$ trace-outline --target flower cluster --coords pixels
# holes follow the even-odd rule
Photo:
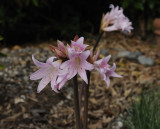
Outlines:
[[[92,50],[86,50],[86,49],[88,45],[84,44],[84,39],[85,38],[76,36],[72,42],[71,40],[71,46],[69,45],[65,46],[63,42],[59,41],[57,41],[58,43],[58,47],[50,46],[56,57],[51,57],[44,63],[40,62],[33,57],[32,55],[32,59],[35,65],[40,68],[40,69],[33,73],[30,77],[31,80],[37,80],[42,79],[39,84],[38,87],[37,92],[39,93],[47,84],[51,82],[51,89],[58,93],[60,89],[64,86],[67,81],[71,79],[77,74],[88,84],[88,79],[86,74],[86,70],[92,71],[95,67],[105,81],[107,85],[107,87],[109,87],[110,81],[109,77],[122,77],[114,72],[116,67],[114,63],[112,68],[108,63],[109,60],[111,56],[109,55],[108,57],[97,60],[98,58],[99,52],[97,52],[94,56]]]
[[[118,7],[119,6],[115,7],[112,5],[110,5],[111,11],[105,14],[103,14],[101,22],[101,31],[115,31],[119,30],[123,32],[124,33],[130,33],[132,29],[133,29],[132,24],[129,20],[123,13],[123,9]]]

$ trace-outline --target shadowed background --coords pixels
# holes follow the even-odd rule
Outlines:
[[[37,41],[38,42],[42,40],[47,40],[52,38],[55,39],[72,39],[74,34],[78,34],[83,35],[89,33],[97,34],[99,30],[100,23],[101,17],[103,12],[109,11],[109,5],[112,4],[120,6],[124,8],[124,12],[129,18],[133,22],[133,26],[140,29],[140,31],[143,31],[142,36],[144,37],[146,31],[151,31],[153,28],[151,23],[152,23],[154,17],[158,16],[160,9],[158,6],[160,3],[159,1],[141,0],[137,2],[133,0],[128,1],[122,0],[119,1],[115,0],[107,0],[109,1],[103,0],[98,1],[82,0],[81,1],[75,0],[11,0],[13,1],[7,0],[0,0],[0,35],[1,45],[6,45],[21,44],[25,42]]]

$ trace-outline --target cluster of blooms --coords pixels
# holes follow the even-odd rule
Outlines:
[[[59,91],[64,85],[67,81],[71,79],[77,74],[88,84],[88,78],[87,80],[86,70],[92,71],[95,67],[106,82],[106,83],[109,88],[110,81],[109,76],[116,77],[122,77],[114,72],[117,65],[113,64],[113,68],[112,66],[111,68],[108,62],[111,56],[109,55],[108,57],[97,60],[99,53],[98,51],[94,56],[92,50],[86,50],[87,45],[83,43],[85,38],[81,37],[79,39],[77,35],[73,41],[71,41],[71,46],[67,45],[66,47],[61,41],[58,41],[58,47],[51,46],[52,49],[56,56],[57,57],[51,57],[44,63],[40,62],[33,57],[35,56],[32,56],[33,61],[35,65],[39,67],[40,69],[33,73],[30,77],[31,80],[35,80],[42,79],[39,84],[37,90],[38,94],[50,81],[51,83],[51,87],[54,91],[58,93]]]
[[[32,56],[33,61],[35,65],[39,67],[40,69],[38,70],[30,76],[31,81],[32,80],[37,80],[42,79],[39,84],[38,87],[37,91],[39,92],[50,82],[51,82],[51,86],[54,91],[58,93],[60,89],[64,86],[67,81],[71,79],[77,74],[88,84],[88,79],[86,74],[86,70],[92,71],[95,67],[100,74],[103,78],[107,85],[108,88],[110,84],[110,80],[109,77],[123,77],[115,73],[116,66],[115,62],[112,67],[108,64],[108,62],[111,56],[110,55],[106,57],[99,60],[97,60],[98,58],[99,52],[97,52],[94,56],[92,50],[86,50],[86,49],[88,45],[84,44],[84,38],[82,37],[75,36],[74,40],[72,41],[71,42],[71,46],[68,45],[68,43],[66,47],[61,41],[57,41],[58,43],[58,47],[50,46],[53,52],[55,53],[56,57],[51,57],[44,63],[40,62],[33,57],[35,56]],[[102,16],[100,31],[112,31],[119,30],[125,33],[130,33],[133,28],[132,29],[132,24],[129,20],[123,13],[123,9],[118,7],[119,6],[115,7],[112,5],[110,5],[111,11]]]
[[[103,31],[115,31],[119,30],[127,34],[128,33],[130,33],[133,28],[131,25],[133,24],[129,21],[129,19],[123,14],[123,10],[121,7],[120,10],[118,6],[116,7],[115,7],[112,5],[110,5],[111,11],[105,14],[103,14],[101,22],[101,28],[99,28]]]

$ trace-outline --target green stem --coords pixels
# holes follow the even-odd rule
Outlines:
[[[78,91],[78,86],[77,75],[73,78],[74,86],[73,84],[74,94],[74,101],[75,109],[76,123],[76,129],[81,129],[80,115],[79,103],[79,99],[78,94],[79,96]]]
[[[93,48],[93,54],[94,52],[97,47],[102,36],[104,32],[103,30],[102,33],[101,31],[96,42]]]
[[[84,88],[84,100],[85,98],[84,105],[84,118],[83,125],[84,127],[82,128],[87,129],[88,129],[88,103],[89,93],[90,79],[90,73],[91,75],[90,71],[87,71],[88,85],[87,84]],[[104,32],[101,32],[99,35],[97,40],[93,48],[93,54],[94,52],[97,47],[102,36]]]

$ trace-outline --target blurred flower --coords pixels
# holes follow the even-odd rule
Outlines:
[[[99,60],[94,63],[96,68],[100,74],[103,78],[104,82],[105,81],[107,85],[108,88],[110,84],[110,80],[109,77],[121,77],[119,78],[123,77],[119,75],[115,72],[116,66],[115,62],[113,65],[114,66],[110,68],[110,64],[109,66],[108,62],[110,58],[112,56],[110,55],[105,58],[103,58]]]
[[[67,51],[66,46],[62,43],[64,42],[62,42],[58,40],[57,39],[57,43],[58,47],[57,47],[50,45],[50,46],[52,50],[55,54],[57,58],[62,59],[67,58]]]
[[[132,29],[133,29],[132,24],[129,20],[123,13],[123,9],[121,7],[120,10],[118,6],[116,7],[115,7],[112,5],[110,5],[111,11],[105,14],[105,15],[103,14],[101,22],[101,28],[99,28],[103,31],[114,31],[119,30],[125,33],[130,33]]]
[[[57,92],[58,92],[57,89],[57,85],[56,80],[60,71],[59,68],[61,64],[61,61],[59,60],[53,62],[53,59],[57,58],[55,57],[50,57],[46,62],[46,63],[39,62],[39,61],[35,59],[33,55],[32,54],[32,59],[35,65],[39,67],[40,69],[35,72],[34,73],[30,75],[30,79],[33,80],[37,80],[42,79],[39,84],[37,90],[38,94],[41,90],[43,90],[46,85],[50,82],[51,82],[51,86],[54,91]]]

